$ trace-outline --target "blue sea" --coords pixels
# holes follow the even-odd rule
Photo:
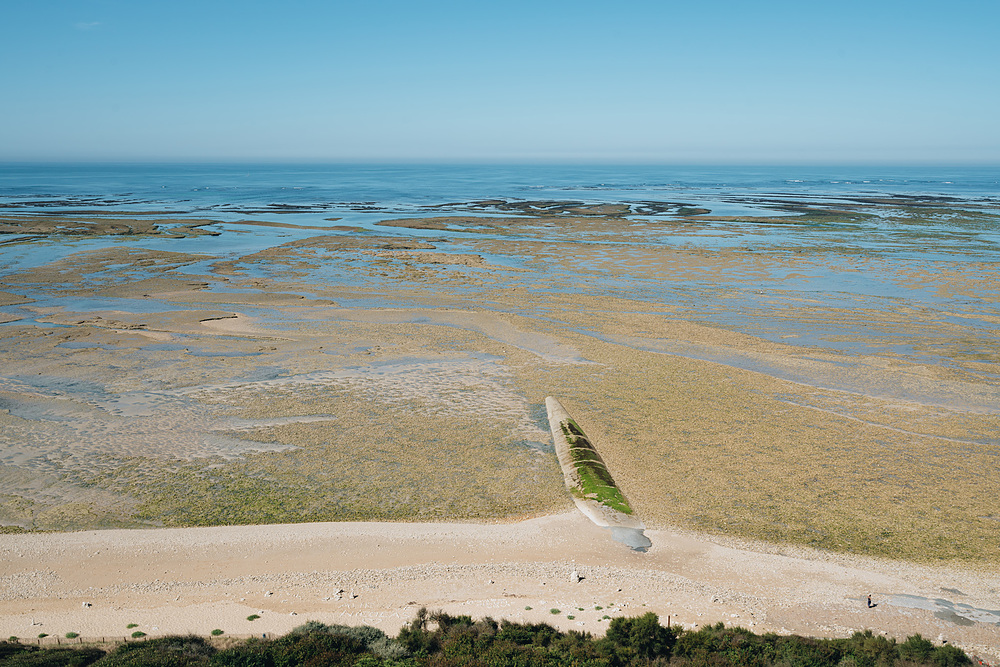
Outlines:
[[[331,218],[384,235],[386,228],[374,225],[385,218],[435,215],[443,212],[488,215],[481,211],[462,209],[465,203],[486,200],[604,203],[669,203],[706,209],[711,216],[791,216],[795,205],[850,206],[861,200],[892,198],[901,206],[911,199],[936,202],[944,207],[1000,214],[1000,167],[874,167],[686,166],[393,164],[7,164],[0,164],[0,213],[164,211],[174,217],[207,218],[226,223],[249,219],[279,221],[303,226],[328,225]],[[949,227],[948,218],[934,219],[933,243],[901,245],[899,241],[906,227],[897,220],[885,225],[877,216],[866,222],[790,230],[778,226],[744,225],[731,222],[709,223],[696,235],[631,238],[629,242],[698,246],[708,249],[753,245],[772,248],[846,243],[872,252],[913,253],[927,259],[939,251],[971,261],[991,260],[1000,245],[1000,229],[995,225]],[[170,250],[239,253],[287,241],[288,235],[257,228],[251,236],[169,242]],[[27,264],[62,254],[51,245],[42,253],[28,252]],[[23,261],[0,264],[0,274],[24,267]],[[396,227],[392,233],[419,236],[427,232]],[[94,242],[76,241],[64,247],[75,251]],[[920,234],[927,232],[929,220],[921,220]]]
[[[732,215],[769,212],[766,202],[755,205],[752,198],[786,198],[833,201],[861,197],[897,196],[946,198],[1000,209],[1000,166],[935,167],[818,167],[541,165],[377,164],[7,164],[0,164],[0,205],[26,211],[101,207],[122,210],[151,207],[178,212],[228,212],[282,205],[349,212],[365,204],[400,211],[444,204],[495,198],[565,200],[592,202],[673,201],[708,207],[715,215]]]

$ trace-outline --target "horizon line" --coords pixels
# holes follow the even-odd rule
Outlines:
[[[764,160],[760,161],[738,160],[731,161],[689,160],[660,160],[573,158],[373,158],[204,158],[187,157],[183,158],[57,158],[0,159],[0,165],[7,166],[32,165],[224,165],[309,165],[434,166],[531,166],[535,165],[564,166],[734,167],[937,167],[945,168],[965,167],[1000,168],[1000,160],[884,160],[790,160],[786,161]]]

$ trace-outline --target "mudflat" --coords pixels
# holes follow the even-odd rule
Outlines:
[[[679,535],[707,545],[734,539],[756,545],[739,558],[777,558],[761,545],[815,549],[801,564],[870,557],[861,570],[943,572],[936,586],[853,579],[831,594],[850,622],[826,615],[821,627],[783,610],[816,603],[800,570],[769,594],[759,627],[821,633],[866,627],[868,608],[846,613],[866,589],[915,597],[897,613],[945,623],[933,636],[967,628],[939,608],[914,611],[925,597],[986,610],[997,572],[1000,481],[996,473],[1000,394],[996,371],[997,267],[987,249],[970,247],[972,231],[995,223],[993,214],[862,201],[851,211],[802,211],[788,218],[725,218],[666,204],[635,217],[628,207],[480,202],[464,206],[476,215],[385,217],[365,228],[257,220],[175,219],[163,212],[104,218],[10,220],[0,292],[0,522],[7,531],[69,531],[128,528],[138,532],[7,535],[5,549],[123,536],[266,534],[276,524],[355,521],[368,530],[419,536],[424,523],[465,522],[450,530],[533,532],[537,522],[562,521],[572,509],[549,435],[543,398],[555,396],[583,427],[654,542],[646,561],[583,525],[564,553],[531,557],[553,579],[582,549],[617,550],[587,566],[630,569],[660,563],[635,591],[662,575]],[[692,623],[714,616],[677,593],[666,606],[650,598],[638,603]],[[880,221],[854,244],[827,230],[876,214]],[[8,571],[13,592],[46,579],[45,569],[24,566]],[[910,241],[935,237],[939,216],[952,216],[931,257],[911,252]],[[490,540],[468,565],[466,594],[482,582]],[[273,575],[249,550],[247,577]],[[50,594],[40,589],[9,604],[21,610]],[[428,591],[404,601],[452,607]],[[302,587],[348,589],[333,575]],[[79,581],[79,591],[113,585],[110,581]],[[712,240],[727,235],[744,240],[715,248]],[[949,247],[955,229],[965,234],[962,247]],[[205,558],[185,546],[175,558]],[[536,582],[535,569],[510,581]],[[746,621],[753,605],[730,611]],[[579,622],[601,626],[580,610]],[[596,569],[581,585],[597,585]]]
[[[994,381],[997,273],[989,263],[935,258],[933,264],[893,251],[897,229],[879,254],[826,245],[827,236],[808,236],[809,220],[782,220],[807,232],[739,249],[649,243],[655,226],[705,242],[721,229],[768,227],[772,221],[721,222],[692,217],[626,219],[610,209],[548,206],[543,216],[414,218],[324,234],[287,223],[275,228],[200,220],[197,246],[157,235],[113,241],[99,225],[90,237],[23,242],[30,258],[4,273],[3,375],[0,379],[0,522],[41,530],[343,520],[505,519],[548,514],[570,508],[548,433],[543,398],[552,394],[579,420],[643,521],[652,528],[674,527],[925,562],[998,563],[994,539],[1000,515],[996,461],[1000,384]],[[835,277],[841,286],[870,273],[889,283],[899,297],[801,290],[803,281]],[[428,226],[455,236],[431,238],[419,229]]]

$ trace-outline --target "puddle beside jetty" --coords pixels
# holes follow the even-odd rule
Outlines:
[[[613,540],[629,546],[632,550],[645,553],[652,544],[651,540],[645,535],[643,529],[620,527],[609,527]]]
[[[934,612],[934,617],[962,626],[970,626],[976,623],[985,623],[1000,626],[1000,610],[990,610],[977,608],[967,604],[953,602],[949,600],[938,598],[933,599],[914,595],[889,595],[888,600],[889,604],[899,607],[925,610]]]

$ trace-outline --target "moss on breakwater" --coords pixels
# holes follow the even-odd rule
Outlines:
[[[635,513],[617,486],[601,457],[578,424],[571,418],[560,422],[560,426],[569,446],[569,452],[579,485],[570,488],[571,493],[578,497],[589,500],[593,500],[627,515]]]

